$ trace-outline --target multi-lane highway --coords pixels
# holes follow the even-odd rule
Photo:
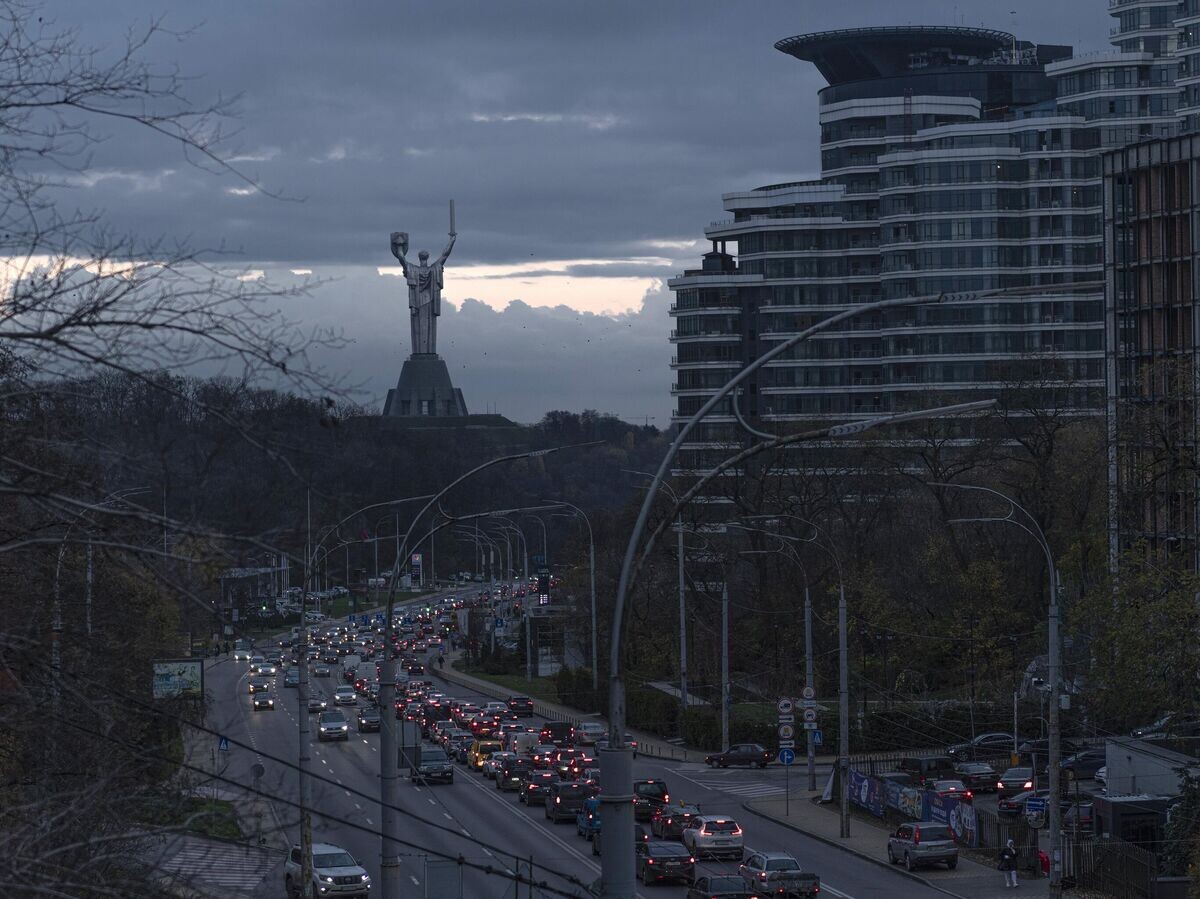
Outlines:
[[[457,765],[454,784],[422,786],[403,783],[403,880],[412,887],[406,896],[426,896],[425,888],[447,874],[434,870],[441,855],[492,868],[498,874],[462,867],[463,897],[524,897],[530,894],[524,885],[518,893],[503,872],[533,867],[535,877],[569,894],[582,896],[599,875],[599,859],[592,856],[590,844],[576,834],[574,824],[549,822],[541,808],[518,804],[514,793],[497,792],[492,781]],[[935,890],[744,811],[743,800],[783,792],[782,769],[713,771],[702,766],[640,757],[635,762],[635,777],[665,779],[673,798],[697,804],[707,814],[726,814],[740,822],[749,848],[789,851],[822,877],[823,893],[855,899],[882,899],[902,894],[917,899],[944,895]],[[276,680],[276,710],[252,712],[247,663],[225,659],[209,667],[207,687],[214,701],[208,726],[251,748],[232,747],[225,776],[250,785],[255,762],[264,765],[260,788],[278,797],[276,826],[282,827],[290,843],[298,841],[298,780],[296,770],[299,714],[297,690],[284,688],[282,673]],[[317,779],[312,790],[314,840],[334,844],[349,851],[379,884],[380,816],[378,799],[379,733],[358,734],[352,709],[345,707],[352,726],[348,742],[318,742],[313,721],[311,755]],[[333,691],[342,681],[336,676],[310,679],[311,695],[324,697],[333,709]],[[490,699],[439,679],[435,671],[430,676],[447,695],[482,703]],[[283,859],[259,889],[262,896],[283,896]],[[685,897],[685,886],[641,886],[642,895]],[[736,873],[737,863],[701,861],[699,873]]]

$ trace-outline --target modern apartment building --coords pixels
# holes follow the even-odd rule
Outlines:
[[[1110,554],[1115,562],[1120,552],[1141,540],[1149,553],[1179,557],[1190,567],[1200,570],[1200,548],[1197,544],[1198,491],[1196,461],[1198,438],[1198,326],[1196,277],[1200,269],[1200,241],[1195,230],[1200,217],[1200,135],[1188,135],[1172,139],[1140,143],[1104,156],[1106,232],[1108,426],[1110,455]]]
[[[776,49],[816,66],[829,85],[820,91],[821,178],[724,195],[729,218],[705,229],[714,246],[701,267],[672,280],[677,418],[687,418],[734,372],[778,341],[831,314],[875,299],[1022,287],[1026,294],[967,303],[900,307],[850,320],[775,360],[749,381],[737,411],[727,404],[697,431],[681,468],[705,468],[707,457],[745,438],[734,411],[765,431],[795,430],[802,422],[846,420],[975,399],[996,398],[1017,414],[1031,405],[1084,416],[1103,413],[1103,293],[1077,288],[1103,278],[1101,156],[1105,148],[1176,132],[1175,31],[1159,36],[1158,14],[1139,16],[1162,0],[1112,1],[1114,16],[1138,9],[1139,19],[1122,19],[1117,51],[1072,58],[1070,48],[1017,41],[1010,33],[969,28],[879,27],[800,35],[777,42]]]

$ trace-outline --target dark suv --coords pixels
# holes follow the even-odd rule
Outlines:
[[[556,823],[564,818],[574,820],[577,814],[583,807],[584,801],[592,795],[590,788],[584,783],[576,782],[560,781],[551,785],[545,800],[545,816]]]
[[[920,756],[902,758],[898,766],[898,770],[910,775],[918,786],[924,787],[940,779],[951,779],[955,778],[953,759],[946,756]]]
[[[665,781],[659,780],[637,780],[633,784],[635,820],[642,821],[647,821],[651,819],[655,811],[668,803],[670,798]]]
[[[524,696],[512,696],[507,699],[507,705],[509,710],[521,717],[532,717],[534,713],[534,704],[531,698]]]
[[[552,721],[547,723],[541,728],[539,739],[542,744],[552,743],[560,747],[570,747],[574,741],[574,727],[568,722]]]

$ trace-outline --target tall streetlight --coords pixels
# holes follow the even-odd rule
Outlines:
[[[594,446],[598,441],[497,456],[472,468],[455,479],[434,495],[414,517],[402,540],[391,579],[386,605],[385,653],[380,675],[380,705],[387,711],[382,717],[380,740],[380,804],[383,818],[381,832],[381,892],[384,899],[398,899],[405,887],[401,880],[400,862],[399,771],[398,743],[394,717],[396,677],[392,647],[397,637],[394,616],[399,567],[418,522],[450,491],[475,475],[493,466],[523,459],[547,456],[566,449]],[[301,718],[308,718],[302,709]]]
[[[530,518],[536,521],[541,527],[543,538],[543,550],[542,557],[544,566],[549,567],[547,529],[544,521],[539,516],[533,515],[524,515],[523,518]]]
[[[594,539],[591,523],[586,513],[576,505],[562,500],[541,500],[547,503],[554,502],[571,509],[583,520],[587,528],[589,540],[589,557],[591,616],[591,654],[592,684],[593,690],[598,690],[598,657],[597,616]]]
[[[1048,725],[1049,752],[1048,765],[1049,794],[1047,824],[1050,835],[1050,896],[1055,897],[1062,896],[1062,845],[1060,785],[1061,739],[1061,685],[1060,600],[1061,586],[1058,573],[1048,541],[1039,523],[1031,513],[1009,496],[993,489],[981,486],[942,482],[929,482],[930,486],[959,489],[984,493],[997,498],[1008,504],[1008,512],[1005,516],[953,519],[949,523],[1001,523],[1014,525],[1033,537],[1044,553],[1049,578],[1048,641],[1049,706]],[[1022,521],[1015,516],[1019,511],[1026,520]]]
[[[529,555],[527,539],[519,525],[513,519],[503,516],[493,516],[505,522],[506,522],[508,527],[517,537],[522,550],[523,560],[523,577],[528,581],[528,561]],[[511,583],[511,565],[509,575],[506,579]]]
[[[688,694],[687,633],[686,608],[686,591],[684,565],[684,552],[682,512],[681,507],[676,516],[678,593],[679,628],[680,692],[683,713],[685,716],[689,705]],[[659,484],[659,488],[666,492],[676,506],[679,507],[679,497],[669,485],[664,482]],[[626,473],[636,474],[653,479],[653,473],[622,469]]]

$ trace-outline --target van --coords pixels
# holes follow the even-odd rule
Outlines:
[[[898,770],[911,776],[917,785],[923,787],[938,779],[957,779],[954,769],[954,761],[947,756],[902,757],[898,766]]]
[[[526,757],[539,743],[539,735],[535,733],[523,732],[516,732],[506,735],[506,750]]]
[[[497,740],[477,740],[472,743],[467,755],[467,763],[469,767],[477,771],[481,771],[485,762],[493,753],[502,751],[502,743]]]

